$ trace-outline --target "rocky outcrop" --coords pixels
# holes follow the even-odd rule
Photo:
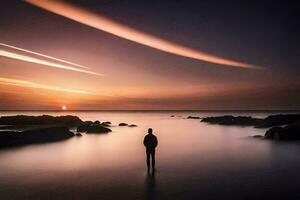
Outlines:
[[[281,127],[273,127],[268,130],[266,132],[264,136],[265,139],[275,139],[277,134],[284,128]]]
[[[111,129],[105,127],[101,125],[91,125],[93,126],[89,126],[89,128],[88,128],[86,133],[107,133],[111,132]]]
[[[236,117],[231,115],[223,116],[210,117],[206,117],[201,120],[201,122],[206,122],[212,124],[229,125],[250,126],[254,126],[257,128],[266,128],[270,127],[286,125],[300,121],[300,114],[282,114],[278,115],[272,115],[267,117],[263,119],[258,118],[254,118],[250,116],[238,116]]]
[[[102,122],[101,125],[106,127],[110,127],[111,126],[111,122],[107,121],[106,122]]]
[[[16,126],[14,125],[0,125],[0,129],[2,130],[15,129],[16,129]]]
[[[96,124],[101,124],[101,122],[97,120],[93,123]]]
[[[95,133],[106,133],[111,132],[111,129],[105,127],[100,124],[96,124],[87,122],[83,122],[82,124],[77,127],[77,132]]]
[[[300,140],[300,126],[297,124],[292,124],[284,127],[273,127],[266,131],[264,138],[266,139],[283,140]]]
[[[273,115],[269,116],[264,119],[263,120],[261,124],[257,125],[257,128],[266,128],[276,126],[280,126],[295,123],[300,122],[300,114],[281,114],[277,115]]]
[[[229,115],[225,116],[209,117],[202,118],[201,122],[206,122],[212,124],[229,125],[250,126],[254,126],[258,125],[262,123],[262,119],[253,118],[250,116],[238,116],[236,117]]]
[[[68,127],[63,127],[57,126],[59,127],[51,127],[36,129],[25,131],[20,132],[14,131],[0,131],[0,148],[6,147],[23,146],[21,145],[34,144],[52,142],[54,142],[64,140],[72,137],[75,135],[70,131],[69,131]]]
[[[82,122],[77,128],[77,132],[86,132],[88,130],[89,126],[93,125],[93,122],[89,121],[84,121],[86,122]]]
[[[53,116],[47,115],[35,116],[18,115],[14,116],[4,116],[0,117],[0,125],[55,125],[68,126],[68,127],[72,126],[76,126],[82,123],[82,121],[79,117],[75,116],[68,115],[64,116]]]

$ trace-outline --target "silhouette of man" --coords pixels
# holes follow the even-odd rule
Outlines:
[[[144,139],[143,143],[146,148],[147,162],[148,172],[150,168],[150,157],[151,155],[152,163],[152,169],[154,172],[155,168],[155,149],[158,143],[156,136],[152,134],[152,128],[150,128],[148,129],[148,133],[144,138]]]

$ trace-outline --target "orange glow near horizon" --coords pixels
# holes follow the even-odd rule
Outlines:
[[[23,87],[35,88],[42,89],[51,90],[55,91],[72,93],[83,94],[87,94],[91,95],[92,94],[96,94],[91,92],[82,90],[68,89],[60,87],[45,85],[29,81],[25,80],[15,79],[0,77],[0,84],[3,85],[7,85]]]
[[[257,69],[264,69],[263,67],[251,64],[236,61],[215,56],[174,43],[168,41],[140,31],[119,23],[107,18],[78,7],[71,4],[60,1],[40,0],[25,0],[26,2],[54,13],[65,17],[75,21],[97,29],[134,42],[163,51],[169,53],[198,60],[214,63],[222,65],[240,68]]]

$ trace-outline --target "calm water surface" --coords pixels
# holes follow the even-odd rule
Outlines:
[[[300,143],[274,142],[259,140],[247,137],[258,134],[264,135],[265,129],[257,129],[249,127],[237,127],[210,125],[194,120],[183,119],[189,115],[200,116],[207,116],[224,115],[224,113],[184,112],[50,112],[46,114],[57,115],[73,114],[84,120],[91,120],[110,121],[115,125],[121,122],[139,125],[135,128],[112,126],[112,132],[105,135],[85,135],[60,142],[37,145],[30,145],[18,148],[0,150],[0,191],[1,199],[202,199],[300,199]],[[146,172],[145,151],[142,142],[148,127],[152,127],[159,141],[157,149],[157,170],[153,175]],[[248,115],[263,117],[271,113],[227,113],[225,114]],[[0,112],[0,115],[8,115],[23,114],[19,112]],[[28,115],[38,115],[43,114],[38,112],[22,112]],[[177,117],[171,118],[173,114]]]

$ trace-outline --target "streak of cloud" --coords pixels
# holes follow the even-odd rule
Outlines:
[[[34,88],[41,89],[51,90],[55,91],[72,93],[90,95],[94,95],[95,93],[87,91],[82,90],[68,89],[60,87],[55,86],[51,86],[37,83],[25,80],[15,79],[0,77],[0,84],[4,85],[8,85],[22,87]]]
[[[75,21],[95,28],[125,39],[169,53],[198,60],[229,66],[233,67],[253,69],[263,69],[263,67],[255,65],[227,59],[212,55],[193,49],[174,43],[168,41],[154,36],[146,33],[141,32],[135,29],[119,23],[105,17],[88,11],[68,3],[56,0],[25,0],[26,2],[54,13],[65,17]]]
[[[61,62],[67,64],[82,68],[89,69],[91,68],[81,65],[71,62],[61,59],[60,59],[50,56],[36,52],[24,49],[10,45],[2,43],[0,43],[0,46],[6,47],[17,50],[24,52],[33,54],[39,56],[49,59]]]
[[[91,74],[99,76],[103,76],[103,74],[101,74],[94,72],[78,68],[52,62],[50,62],[46,60],[36,58],[29,56],[22,55],[14,52],[12,52],[5,50],[0,50],[0,56],[2,56],[18,60],[20,60],[37,64],[39,64],[52,67],[64,69],[83,73]]]

